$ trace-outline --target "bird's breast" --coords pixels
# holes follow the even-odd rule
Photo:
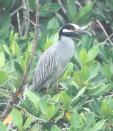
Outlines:
[[[64,42],[59,44],[61,45],[59,45],[57,50],[59,51],[56,53],[58,56],[58,57],[62,64],[64,64],[64,65],[68,63],[71,59],[74,53],[74,43],[71,39],[71,41],[62,41]]]

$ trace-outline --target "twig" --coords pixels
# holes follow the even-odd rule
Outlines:
[[[67,12],[66,9],[64,7],[64,5],[63,5],[61,0],[57,0],[59,5],[60,5],[62,11],[66,16]]]
[[[96,21],[99,25],[103,31],[108,40],[111,44],[112,46],[113,44],[113,43],[109,37],[109,36],[106,31],[104,27],[99,20],[96,20]]]
[[[87,4],[91,4],[93,2],[90,0],[85,0],[86,5]]]
[[[21,9],[23,9],[23,6],[20,6],[20,7],[13,11],[10,15],[11,16],[12,16],[16,13]]]
[[[29,59],[26,70],[23,75],[23,77],[22,77],[20,86],[18,87],[15,93],[13,93],[8,102],[7,105],[2,114],[0,117],[1,121],[2,120],[8,115],[12,108],[14,104],[18,104],[19,102],[19,97],[22,96],[23,96],[25,85],[27,82],[28,78],[28,74],[32,63],[33,57],[35,53],[37,41],[39,36],[39,28],[40,27],[36,26],[35,29],[35,36],[34,41],[32,46],[32,50],[31,57]],[[39,0],[37,0],[36,5],[36,24],[37,26],[38,25],[39,21]]]
[[[21,26],[20,21],[20,16],[18,10],[17,12],[17,19],[19,32],[20,36],[22,36],[22,32],[21,28],[20,24]]]
[[[81,9],[82,7],[81,3],[77,0],[75,1],[76,5],[78,5]]]
[[[36,121],[45,122],[43,119],[36,117],[31,114],[25,109],[17,105],[14,105],[15,107],[24,112],[30,116],[32,116],[32,118]]]
[[[38,27],[39,26],[39,0],[36,1],[36,26],[35,26],[35,43],[37,43],[37,39],[38,39],[40,33],[40,31]],[[36,45],[36,44],[35,45]]]
[[[110,93],[112,94],[102,96],[95,99],[100,100],[104,97],[104,98],[113,97],[113,92]],[[84,105],[85,105],[90,103],[95,100],[93,99],[86,101]]]
[[[103,42],[104,43],[113,36],[113,33],[109,35]]]
[[[25,10],[23,10],[23,15],[27,17],[28,19],[29,17],[29,5],[28,0],[22,0],[22,3]],[[29,27],[29,21],[27,19],[23,18],[23,22],[22,26],[23,24],[22,28],[22,32],[24,35],[27,34]]]
[[[33,23],[33,26],[37,27],[35,26],[39,26],[41,25],[36,25],[36,23],[35,23],[31,20],[25,16],[23,16],[24,18],[28,20],[32,25]]]

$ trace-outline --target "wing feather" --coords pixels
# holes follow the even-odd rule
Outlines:
[[[51,82],[50,80],[48,81],[56,69],[57,67],[58,62],[58,58],[56,58],[55,54],[54,56],[52,52],[46,52],[40,57],[42,58],[40,58],[35,70],[34,75],[33,82],[34,80],[33,84],[34,82],[34,88],[37,90],[43,87],[44,86],[49,86],[50,82]]]

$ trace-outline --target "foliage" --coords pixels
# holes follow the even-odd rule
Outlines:
[[[28,77],[28,88],[25,90],[24,97],[19,103],[20,104],[12,106],[12,110],[6,118],[2,121],[0,121],[0,131],[12,130],[27,131],[25,130],[34,131],[40,130],[43,131],[59,131],[63,130],[72,131],[112,131],[113,125],[113,100],[112,96],[113,90],[113,46],[112,38],[113,28],[113,16],[112,18],[113,10],[113,4],[112,0],[94,1],[88,0],[64,0],[60,3],[56,0],[50,0],[46,1],[42,0],[40,2],[40,12],[39,16],[40,22],[41,36],[38,42],[38,46],[36,49],[36,53],[34,57]],[[2,114],[5,108],[7,100],[10,99],[10,95],[18,89],[22,79],[23,74],[26,70],[29,58],[31,55],[32,49],[32,45],[35,33],[34,32],[34,28],[31,23],[30,23],[22,16],[29,13],[29,18],[35,23],[36,0],[27,0],[26,10],[22,8],[18,9],[22,4],[22,1],[18,0],[0,0],[0,114]],[[59,81],[60,89],[56,90],[51,88],[50,91],[45,94],[38,94],[30,90],[32,87],[32,78],[34,69],[39,58],[43,51],[51,45],[58,40],[58,36],[57,32],[62,24],[66,22],[72,22],[81,25],[81,26],[88,25],[88,30],[92,31],[96,35],[91,37],[87,36],[80,38],[80,40],[75,40],[75,48],[75,52],[71,62],[69,63],[65,72],[61,79]],[[21,30],[19,28],[18,18],[17,14],[19,13],[20,26]],[[16,8],[18,10],[15,12]]]

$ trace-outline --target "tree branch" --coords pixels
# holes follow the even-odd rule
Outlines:
[[[113,44],[113,43],[110,38],[104,27],[99,20],[96,20],[96,21],[101,28],[105,35],[107,39],[110,43],[112,46]]]

